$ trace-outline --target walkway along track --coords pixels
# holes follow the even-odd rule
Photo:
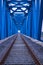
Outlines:
[[[22,39],[26,45],[27,49],[30,50],[30,53],[33,58],[34,62],[35,60],[36,65],[41,65],[41,64],[35,55],[32,50],[28,44],[28,43],[24,38],[22,34],[21,37]]]
[[[4,52],[3,57],[2,55],[1,53],[0,60],[0,65],[3,65],[4,61],[6,61],[6,59],[8,56],[12,48],[16,41],[17,37],[17,35],[14,40],[10,45],[11,46],[6,46],[9,47],[5,49]],[[26,46],[28,50],[28,54],[29,52],[32,57],[36,65],[42,65],[40,63],[34,54],[31,49],[28,45],[26,41],[23,37],[21,34],[22,41],[24,41],[24,43]],[[20,34],[19,33],[19,35],[20,35]],[[21,52],[22,52],[22,51],[21,50]],[[15,59],[15,58],[14,57],[14,59]],[[6,63],[6,65],[7,65],[7,64]],[[25,65],[25,64],[24,63],[24,65]]]

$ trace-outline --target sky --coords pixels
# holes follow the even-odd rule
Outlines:
[[[43,20],[42,22],[42,33],[43,31]]]

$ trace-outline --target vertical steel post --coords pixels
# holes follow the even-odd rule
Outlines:
[[[40,40],[40,31],[42,30],[40,29],[41,27],[40,27],[41,25],[39,26],[39,24],[41,24],[41,22],[39,22],[39,19],[40,19],[41,0],[39,1],[39,0],[35,0],[32,2],[32,11],[33,13],[32,13],[32,17],[34,18],[32,19],[32,36],[33,38]],[[39,31],[40,30],[40,31]]]

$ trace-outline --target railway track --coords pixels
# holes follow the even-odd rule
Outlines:
[[[26,41],[23,37],[22,35],[21,38],[22,36],[22,40],[24,40],[24,44],[25,43],[28,50],[29,50],[32,57],[36,65],[42,65],[39,61],[37,57],[35,55],[31,48],[28,44],[28,42],[26,42]]]
[[[3,58],[1,59],[0,57],[0,65],[41,65],[41,64],[34,54],[31,49],[27,44],[27,43],[23,37],[22,35],[18,34],[18,37],[17,35],[14,41],[13,41],[8,50],[8,47],[6,51],[5,49],[6,53],[4,55],[3,53]]]

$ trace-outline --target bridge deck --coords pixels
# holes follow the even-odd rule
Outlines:
[[[15,64],[18,65],[18,64],[21,65],[22,64],[22,65],[38,65],[37,62],[39,63],[39,65],[43,65],[43,46],[40,45],[40,44],[37,44],[31,40],[31,39],[21,34],[16,34],[15,36],[14,35],[6,40],[4,42],[0,43],[0,65],[1,65],[2,62],[2,65],[9,65],[10,64],[10,65],[13,65],[14,64],[15,65]],[[3,57],[5,57],[5,55],[8,53],[7,57],[5,58],[5,60],[3,60]],[[8,52],[8,50],[6,50],[10,48],[10,46],[12,46],[9,52]],[[31,48],[31,50],[28,49],[27,46]],[[32,51],[33,54],[30,53],[30,51]],[[35,56],[35,57],[32,57],[32,56]],[[14,41],[14,39],[16,40]],[[24,40],[26,41],[24,42]],[[34,58],[36,59],[34,60]],[[25,39],[23,40],[23,39]],[[13,45],[12,44],[13,43]],[[25,43],[27,43],[25,44]],[[27,44],[27,46],[26,45]],[[16,39],[15,38],[16,38]],[[13,41],[14,41],[14,42]]]
[[[19,35],[18,36],[10,52],[4,64],[5,65],[6,64],[10,65],[8,64],[31,64],[35,65],[35,64],[30,54],[29,52],[28,54],[28,51],[23,41]]]

